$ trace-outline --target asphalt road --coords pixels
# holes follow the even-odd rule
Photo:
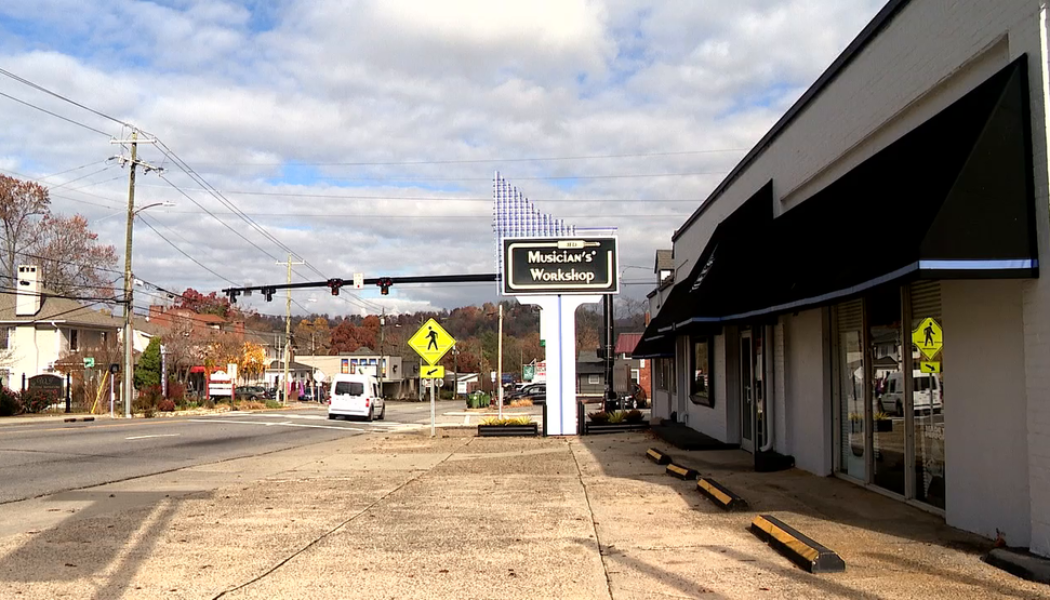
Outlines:
[[[310,445],[344,437],[379,432],[417,430],[429,424],[430,404],[426,403],[388,403],[386,420],[369,423],[361,421],[328,420],[325,406],[307,405],[296,410],[140,419],[130,421],[101,419],[94,422],[51,422],[0,427],[0,504],[198,465]],[[463,402],[440,402],[438,409],[440,423],[462,424],[464,416],[443,414],[462,410]]]

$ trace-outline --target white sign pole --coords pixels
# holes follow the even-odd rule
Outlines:
[[[436,435],[436,418],[435,389],[434,380],[429,380],[430,394],[431,423],[431,436],[433,439]]]
[[[518,296],[519,301],[523,304],[537,304],[547,316],[542,320],[541,336],[546,342],[547,381],[546,385],[547,421],[544,425],[546,435],[577,435],[576,389],[575,312],[580,305],[601,302],[601,295],[557,295],[553,296]]]

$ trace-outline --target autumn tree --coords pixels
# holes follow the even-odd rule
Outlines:
[[[362,344],[358,339],[358,329],[349,319],[343,319],[331,332],[331,340],[330,354],[335,354],[352,352],[360,348]]]
[[[229,299],[212,292],[206,295],[199,292],[191,288],[187,288],[177,299],[175,306],[179,308],[184,308],[200,314],[211,314],[226,318],[230,315],[231,305]]]
[[[266,353],[264,347],[254,342],[246,341],[241,345],[240,354],[237,361],[238,367],[238,376],[249,380],[257,378],[263,374],[266,368]]]
[[[295,327],[293,333],[296,345],[302,353],[308,353],[312,355],[327,355],[330,347],[332,333],[327,319],[319,316],[312,320],[303,318]]]
[[[50,201],[47,189],[38,184],[0,175],[0,229],[4,235],[0,243],[2,254],[0,268],[0,275],[13,279],[16,275],[16,268],[20,255],[31,252],[40,237],[39,220],[49,214]]]
[[[41,279],[44,287],[57,294],[89,296],[113,297],[113,272],[118,263],[118,257],[114,246],[99,243],[97,234],[89,229],[87,219],[79,214],[71,217],[45,215],[39,224],[39,235],[34,246],[36,255],[40,257],[36,262],[41,268]]]
[[[200,340],[195,334],[196,330],[191,319],[173,312],[169,314],[170,324],[168,330],[163,336],[163,340],[169,365],[179,382],[185,384],[188,378],[190,368],[197,365],[201,361],[200,348]]]

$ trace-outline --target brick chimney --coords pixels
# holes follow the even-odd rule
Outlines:
[[[34,316],[40,311],[42,302],[38,266],[18,266],[16,309],[16,316]]]

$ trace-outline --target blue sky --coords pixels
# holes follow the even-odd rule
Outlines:
[[[136,230],[135,274],[171,289],[215,290],[228,285],[274,283],[285,276],[272,260],[291,249],[311,264],[297,270],[297,280],[400,273],[475,273],[492,271],[492,172],[499,170],[545,210],[579,225],[599,222],[619,227],[624,264],[651,264],[655,249],[669,246],[671,233],[882,6],[877,0],[826,0],[657,2],[560,0],[494,3],[480,0],[414,1],[253,1],[85,2],[78,0],[9,0],[0,5],[0,67],[158,137],[164,148],[142,145],[142,157],[168,170],[139,177],[141,201],[175,201],[178,207],[149,209],[167,239],[142,226]],[[0,170],[32,178],[84,166],[47,182],[53,184],[106,169],[53,192],[53,209],[99,220],[126,201],[125,173],[109,158],[120,151],[103,135],[0,98],[7,119],[0,129]],[[400,289],[389,297],[367,296],[362,304],[317,296],[311,310],[364,311],[450,307],[492,300],[492,285]],[[9,78],[0,77],[0,91],[120,139],[129,132],[122,125],[41,93]],[[112,218],[97,222],[101,238],[123,250],[123,224]],[[212,195],[175,163],[170,150],[220,195]],[[225,200],[267,230],[266,236],[235,216]],[[180,255],[172,245],[211,266],[220,277]],[[650,288],[640,284],[627,290],[640,297]],[[253,243],[229,233],[233,226]]]

